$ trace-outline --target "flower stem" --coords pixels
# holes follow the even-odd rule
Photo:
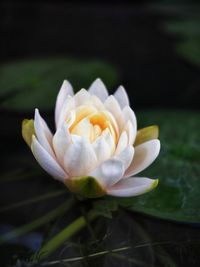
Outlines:
[[[60,215],[64,213],[71,208],[74,203],[74,199],[69,199],[69,200],[63,203],[59,206],[49,212],[43,216],[37,219],[36,219],[29,223],[23,225],[16,229],[5,234],[1,236],[0,240],[0,244],[7,242],[12,239],[16,238],[33,230],[40,227],[50,221],[54,219]]]
[[[71,237],[79,231],[86,226],[87,223],[84,217],[85,216],[80,216],[80,217],[74,220],[74,221],[61,231],[44,245],[40,250],[33,258],[33,260],[37,260],[37,256],[39,256],[39,260],[41,260],[47,257],[48,256],[62,245],[65,241]],[[92,211],[90,211],[87,215],[88,222],[89,221],[91,221],[95,219],[98,215]]]

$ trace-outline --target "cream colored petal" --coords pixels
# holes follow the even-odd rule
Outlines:
[[[121,153],[114,157],[116,159],[120,160],[123,164],[125,170],[129,167],[133,159],[134,154],[134,150],[133,146],[128,145]]]
[[[59,128],[63,125],[62,124],[66,121],[66,119],[69,115],[71,111],[75,109],[75,104],[74,97],[68,96],[65,101],[59,114],[58,120],[56,122],[56,127]]]
[[[123,163],[121,161],[114,159],[109,159],[101,164],[94,170],[90,173],[90,176],[95,177],[95,178],[104,188],[108,188],[115,184],[116,183],[123,177],[124,171]]]
[[[53,138],[53,147],[57,158],[61,165],[62,164],[63,166],[64,160],[64,156],[67,149],[69,145],[72,141],[71,140],[71,136],[68,129],[67,125],[63,124],[63,126],[57,130]]]
[[[123,131],[121,135],[120,136],[116,149],[115,154],[118,155],[120,153],[127,147],[128,143],[128,136],[126,132],[127,131]]]
[[[64,180],[68,178],[68,176],[62,168],[57,162],[41,145],[37,140],[35,136],[33,136],[32,142],[31,146],[32,152],[34,156],[42,168],[48,173],[56,179],[61,181],[64,182]]]
[[[91,95],[90,100],[91,105],[95,105],[93,106],[99,111],[105,110],[104,104],[103,103],[97,96],[93,95]]]
[[[101,136],[95,140],[96,141],[92,143],[92,145],[93,147],[97,157],[98,163],[100,163],[110,158],[111,156],[111,152],[110,147],[107,142],[106,142],[104,137]]]
[[[158,183],[158,181],[157,179],[155,180],[147,178],[141,177],[130,177],[132,178],[124,179],[123,179],[113,186],[107,190],[107,194],[114,196],[121,197],[126,197],[137,196],[146,193],[150,191],[156,187]]]
[[[130,120],[135,130],[136,132],[137,130],[137,122],[135,114],[131,108],[129,107],[131,106],[125,106],[123,110],[122,111],[125,123],[129,121]]]
[[[136,137],[136,130],[130,120],[126,123],[126,124],[124,128],[125,132],[126,131],[128,138],[128,143],[129,145],[133,145]]]
[[[119,129],[118,124],[115,118],[111,112],[107,110],[103,110],[102,113],[105,114],[106,117],[110,119],[108,120],[112,123],[111,124],[115,130],[117,137],[118,139],[119,133]]]
[[[110,95],[106,100],[104,104],[107,110],[111,112],[111,113],[114,117],[117,122],[118,126],[120,130],[120,132],[124,124],[124,120],[123,116],[122,111],[119,104],[113,95]]]
[[[46,123],[40,115],[38,109],[35,109],[34,123],[34,127],[37,138],[39,142],[50,155],[51,153],[51,156],[55,157],[55,155],[52,148],[52,138],[53,138],[52,134],[49,129]]]
[[[63,105],[68,95],[73,96],[74,94],[72,86],[67,80],[64,80],[59,92],[57,96],[55,110],[55,120],[56,124],[57,124],[59,116],[60,113]]]
[[[74,126],[72,131],[71,132],[72,134],[82,136],[86,138],[87,138],[90,142],[93,137],[93,127],[88,118],[84,118],[86,119],[82,119],[79,123]]]
[[[109,146],[111,152],[111,156],[115,151],[116,147],[115,142],[113,137],[108,129],[105,129],[102,133],[102,138],[103,136],[105,140]]]
[[[80,176],[87,176],[91,171],[91,170],[95,168],[97,164],[97,160],[96,155],[92,146],[86,138],[80,137],[78,138],[77,138],[75,142],[69,146],[65,154],[64,158],[64,162],[65,168],[67,172],[71,177]]]
[[[114,94],[114,96],[118,102],[120,106],[122,109],[126,106],[127,106],[131,105],[129,103],[129,99],[127,94],[126,91],[123,86],[119,86],[119,87]]]
[[[92,95],[93,95],[97,96],[100,100],[104,102],[108,96],[108,92],[104,84],[101,79],[99,79],[99,78],[95,80],[91,85],[88,90],[88,92]]]
[[[91,95],[89,94],[87,90],[83,89],[81,89],[81,90],[77,92],[74,96],[74,98],[76,106],[77,107],[81,105],[88,105],[86,104],[90,103],[90,99]]]
[[[159,153],[160,149],[160,141],[157,139],[156,139],[144,143],[140,145],[135,147],[135,152],[133,160],[130,166],[127,170],[125,174],[125,177],[128,177],[136,174],[142,171],[148,167],[157,157]]]

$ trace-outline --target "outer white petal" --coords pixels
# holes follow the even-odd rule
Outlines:
[[[38,109],[35,109],[34,123],[34,127],[37,138],[40,143],[48,152],[51,156],[55,157],[54,153],[51,146],[52,140],[52,135],[46,123],[40,115]]]
[[[63,126],[57,130],[53,138],[53,144],[54,150],[56,154],[56,156],[60,163],[63,165],[64,157],[65,151],[66,153],[67,148],[71,142],[71,136],[69,132],[68,128],[66,124],[63,124]]]
[[[124,119],[122,113],[122,111],[118,102],[113,95],[110,95],[106,100],[104,104],[107,110],[111,112],[117,122],[119,128],[121,131],[123,124],[124,126]]]
[[[130,166],[127,170],[125,174],[125,177],[128,177],[136,174],[142,171],[150,165],[157,157],[159,153],[160,149],[160,142],[158,139],[154,139],[144,143],[135,147],[135,154],[132,162]]]
[[[125,132],[126,131],[128,138],[128,143],[129,145],[133,145],[136,137],[137,132],[135,128],[131,122],[130,119],[126,124],[124,128]]]
[[[121,135],[120,136],[119,140],[118,141],[117,147],[115,153],[117,155],[120,153],[127,147],[128,143],[128,137],[126,131],[123,131]]]
[[[78,106],[86,104],[90,102],[90,97],[91,97],[87,90],[83,89],[81,89],[81,90],[77,92],[74,96],[75,104],[77,108]]]
[[[126,92],[126,91],[123,86],[119,86],[119,87],[114,94],[114,96],[117,100],[119,104],[122,109],[126,106],[129,106],[130,105],[128,96]]]
[[[130,120],[136,132],[137,130],[137,122],[136,117],[134,111],[129,107],[131,106],[125,106],[122,112],[123,114],[124,119],[125,123],[129,121]]]
[[[61,110],[65,100],[66,100],[66,99],[68,95],[73,96],[74,94],[72,86],[67,80],[64,80],[59,92],[57,96],[55,110],[55,117],[56,125],[59,117],[59,115]]]
[[[57,162],[41,145],[37,140],[35,136],[33,136],[31,147],[33,154],[36,159],[43,169],[52,176],[56,179],[61,181],[64,182],[64,180],[68,178],[68,176],[62,168]]]
[[[119,160],[123,163],[125,171],[128,167],[129,167],[133,159],[134,154],[134,150],[133,146],[128,145],[121,153],[114,157],[114,158]]]
[[[133,178],[123,179],[113,186],[107,190],[107,194],[114,196],[121,197],[128,197],[140,195],[149,191],[156,187],[158,183],[158,180],[148,179],[150,178],[136,177],[131,177]]]
[[[91,171],[91,170],[95,168],[97,164],[97,160],[96,155],[92,146],[86,138],[80,137],[78,138],[77,138],[75,142],[69,146],[65,154],[64,158],[64,162],[65,168],[67,172],[71,177],[80,176],[84,176],[88,175]]]
[[[59,114],[58,120],[56,122],[56,126],[57,128],[61,127],[64,122],[65,121],[67,117],[74,108],[75,110],[75,104],[74,97],[68,96],[67,97],[63,105]]]
[[[110,147],[103,136],[101,136],[95,140],[96,141],[92,143],[92,145],[95,151],[97,157],[98,163],[100,163],[106,160],[111,157],[111,152]]]
[[[123,163],[120,161],[115,159],[111,159],[104,162],[100,165],[94,170],[89,175],[95,177],[100,184],[105,188],[109,188],[110,187],[116,183],[123,177],[124,171]]]
[[[100,100],[104,102],[108,96],[108,92],[104,84],[101,79],[99,79],[99,78],[95,80],[91,85],[88,90],[88,92],[92,95],[93,95],[97,96]]]

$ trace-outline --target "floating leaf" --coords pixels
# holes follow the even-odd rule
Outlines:
[[[104,201],[102,214],[106,215],[111,206],[115,204],[128,208],[129,210],[136,211],[164,219],[192,223],[200,223],[200,196],[199,192],[200,184],[200,127],[199,112],[167,112],[156,111],[152,112],[145,112],[137,114],[138,116],[138,121],[143,124],[138,126],[143,127],[152,123],[156,123],[160,128],[161,150],[161,154],[153,165],[138,176],[154,178],[159,178],[160,182],[157,188],[151,192],[134,198],[118,198],[106,197]],[[98,207],[97,202],[94,207]]]

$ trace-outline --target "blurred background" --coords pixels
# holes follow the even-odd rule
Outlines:
[[[5,100],[7,94],[14,99],[16,94],[9,95],[9,91],[23,91],[24,95],[31,94],[32,88],[38,86],[41,90],[46,90],[47,94],[51,96],[51,86],[43,84],[45,78],[52,81],[55,90],[57,91],[63,79],[67,78],[74,84],[77,91],[81,87],[87,87],[96,76],[101,76],[109,87],[111,93],[117,85],[123,84],[128,91],[134,108],[184,108],[195,109],[199,108],[200,82],[200,8],[197,1],[186,0],[178,1],[163,0],[155,1],[137,1],[133,3],[126,1],[110,1],[103,3],[96,1],[20,1],[2,0],[0,6],[0,15],[1,29],[0,60],[1,64],[9,62],[43,59],[47,58],[51,60],[48,64],[48,70],[39,62],[33,62],[33,67],[29,65],[30,73],[25,65],[5,66],[0,72],[0,100]],[[38,73],[32,82],[29,76],[32,69]],[[16,76],[20,76],[20,80],[25,88],[21,88],[16,80]],[[58,58],[62,61],[66,60],[66,64],[55,62],[53,58]],[[5,74],[11,66],[14,73],[10,73],[8,78]],[[59,72],[60,64],[65,66],[65,71]],[[6,107],[6,102],[10,103],[11,99],[1,104]],[[72,64],[69,60],[81,62]],[[36,106],[40,103],[32,99]],[[107,65],[107,72],[102,64]],[[39,71],[41,79],[37,76]]]
[[[199,226],[200,222],[200,122],[199,118],[200,82],[200,1],[190,0],[124,1],[108,1],[104,4],[100,1],[27,1],[1,0],[0,5],[0,114],[1,136],[0,199],[0,236],[0,265],[8,267],[24,267],[33,266],[24,261],[40,248],[41,244],[48,240],[81,212],[77,209],[65,216],[60,213],[43,223],[36,221],[65,201],[69,196],[63,186],[51,179],[38,165],[21,137],[21,119],[33,117],[35,107],[39,108],[43,117],[47,120],[53,131],[54,127],[53,111],[56,96],[64,78],[68,79],[77,91],[82,88],[87,88],[98,76],[102,79],[111,94],[122,83],[130,96],[131,105],[136,113],[140,127],[156,124],[160,126],[162,148],[160,157],[152,167],[148,168],[146,176],[160,178],[159,187],[151,193],[129,201],[128,211],[121,211],[111,220],[103,218],[95,225],[98,231],[98,243],[87,233],[83,233],[75,240],[76,244],[69,243],[61,256],[70,257],[112,248],[116,246],[146,244],[143,249],[129,251],[123,258],[115,260],[110,256],[88,262],[76,262],[73,266],[158,266],[200,266],[199,244],[200,236]],[[111,218],[112,209],[103,202],[100,213],[105,217]],[[58,258],[59,253],[52,256],[53,260]]]

